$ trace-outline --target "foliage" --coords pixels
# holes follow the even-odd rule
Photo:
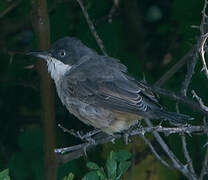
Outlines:
[[[74,175],[71,173],[69,173],[69,175],[64,177],[63,180],[73,180],[74,179]]]
[[[108,180],[106,179],[115,180],[121,180],[123,175],[127,171],[131,164],[129,160],[131,158],[131,154],[129,152],[122,150],[118,152],[111,151],[109,156],[107,159],[106,165],[105,168],[101,167],[99,167],[96,163],[92,162],[88,162],[87,165],[88,168],[92,170],[84,176],[82,180]]]
[[[9,173],[9,169],[6,169],[0,172],[0,180],[10,180]]]

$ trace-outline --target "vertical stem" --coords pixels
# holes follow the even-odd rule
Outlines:
[[[45,175],[44,180],[56,180],[57,175],[56,170],[56,161],[54,152],[55,146],[55,120],[54,97],[54,92],[51,79],[50,79],[45,62],[41,60],[38,60],[36,65],[40,78],[40,86],[42,115],[41,113],[44,135],[44,157]],[[42,50],[48,49],[50,44],[50,30],[48,13],[47,8],[47,0],[31,0],[31,14],[33,26],[38,42],[39,49]]]

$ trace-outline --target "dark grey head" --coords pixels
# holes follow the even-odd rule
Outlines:
[[[60,77],[68,71],[70,70],[73,65],[79,64],[83,57],[87,55],[95,54],[97,53],[86,46],[79,40],[75,38],[67,37],[60,39],[53,44],[49,50],[36,52],[31,52],[27,54],[30,55],[43,59],[47,60],[48,69],[49,73],[50,73],[52,78],[56,81],[60,79]]]
[[[91,54],[95,54],[95,52],[86,46],[79,40],[73,37],[65,37],[63,38],[58,40],[53,44],[52,45],[50,49],[46,51],[32,52],[31,52],[27,54],[31,55],[50,61],[50,58],[53,58],[54,60],[58,60],[65,64],[72,66],[73,65],[77,63],[83,56]]]

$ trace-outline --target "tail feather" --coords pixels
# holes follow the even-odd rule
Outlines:
[[[156,114],[157,116],[166,120],[168,120],[174,123],[186,124],[184,123],[186,123],[186,120],[193,120],[195,119],[187,115],[177,113],[173,112],[169,112],[162,110],[160,110],[156,112]]]

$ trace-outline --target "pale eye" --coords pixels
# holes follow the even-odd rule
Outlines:
[[[60,50],[59,55],[61,58],[65,57],[66,54],[65,50]]]

